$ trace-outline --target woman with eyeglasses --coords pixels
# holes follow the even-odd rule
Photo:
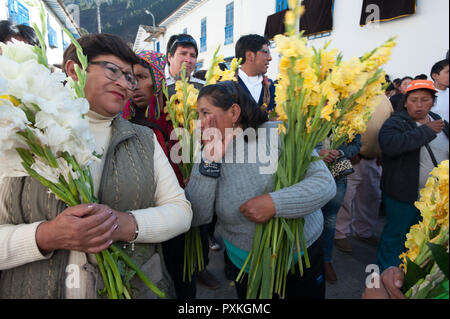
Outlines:
[[[310,164],[306,178],[299,183],[287,188],[273,192],[273,181],[281,145],[277,129],[279,123],[268,121],[267,114],[234,82],[227,81],[204,87],[199,94],[197,111],[201,122],[202,138],[205,144],[201,163],[194,166],[190,180],[185,190],[194,212],[193,226],[206,224],[211,221],[214,211],[217,215],[217,229],[224,240],[226,251],[231,261],[235,279],[252,247],[255,227],[256,223],[264,223],[275,217],[286,218],[295,218],[304,217],[306,222],[304,229],[311,264],[302,277],[298,275],[288,275],[286,293],[286,298],[310,298],[323,299],[325,295],[323,252],[320,237],[323,227],[323,218],[320,208],[333,198],[336,192],[336,188],[333,177],[322,161],[317,161]],[[235,282],[238,299],[246,298],[247,274],[242,283]],[[269,162],[267,158],[267,152],[271,153]]]
[[[105,34],[85,35],[78,40],[88,60],[85,95],[91,107],[87,115],[96,144],[96,152],[102,155],[101,160],[90,165],[94,187],[94,195],[98,198],[99,204],[85,204],[68,208],[38,182],[29,177],[9,179],[0,186],[0,269],[2,273],[0,280],[0,298],[66,298],[73,299],[98,298],[98,290],[104,287],[94,254],[104,250],[115,242],[122,247],[156,285],[170,298],[175,297],[173,283],[165,265],[160,243],[185,232],[189,229],[192,216],[191,206],[153,132],[148,128],[133,124],[121,117],[120,113],[136,88],[138,83],[132,67],[140,61],[126,43],[116,36]],[[64,53],[64,67],[66,74],[76,81],[75,65],[80,65],[75,47],[72,43]],[[136,298],[157,298],[135,275],[131,283]]]

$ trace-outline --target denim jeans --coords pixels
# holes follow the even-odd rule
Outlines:
[[[347,185],[347,181],[346,177],[336,180],[336,194],[334,198],[330,201],[321,209],[324,217],[324,227],[323,232],[321,236],[322,240],[324,255],[324,262],[331,262],[333,253],[334,242],[334,238],[336,225],[336,217],[345,197],[346,189]]]

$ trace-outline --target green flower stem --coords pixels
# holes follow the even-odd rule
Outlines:
[[[46,145],[45,144],[42,148],[44,152],[44,154],[47,160],[47,163],[53,168],[58,168],[59,166],[53,153],[50,148]]]
[[[198,227],[197,226],[194,230],[194,238],[196,242],[196,251],[198,252],[202,251],[202,245],[200,231]],[[197,253],[198,261],[198,271],[202,271],[204,268],[204,261],[203,254],[201,253]]]
[[[295,231],[296,237],[296,246],[297,250],[298,260],[300,275],[302,278],[304,272],[303,267],[302,258],[301,254],[302,250],[300,245],[299,230],[299,223],[297,222]]]
[[[67,195],[64,191],[62,191],[54,184],[41,176],[35,171],[29,167],[26,163],[22,162],[22,165],[27,172],[30,176],[31,177],[37,179],[43,185],[48,188],[59,198],[63,201],[71,205],[72,206],[76,206],[77,204],[72,201]]]
[[[122,281],[120,273],[118,268],[116,262],[114,262],[113,258],[110,253],[108,249],[106,249],[101,252],[105,261],[107,262],[113,274],[115,280],[118,296],[122,295],[124,290]]]
[[[113,252],[117,253],[120,258],[132,269],[135,271],[138,276],[146,285],[149,288],[158,296],[161,298],[166,298],[165,294],[156,287],[148,278],[142,271],[134,262],[133,260],[120,249],[116,246],[111,244],[110,248]]]
[[[249,254],[246,259],[243,266],[240,271],[237,277],[236,278],[236,282],[241,282],[241,281],[249,262],[252,258],[252,251],[250,251]]]
[[[131,295],[129,293],[127,288],[124,288],[123,294],[124,292],[125,299],[132,299]]]
[[[62,187],[61,188],[65,190],[65,194],[75,203],[80,204],[78,192],[76,191],[76,187],[73,191],[75,192],[72,192],[72,190],[71,186],[67,183],[62,175],[60,175],[59,180],[61,184]]]
[[[114,278],[110,267],[107,261],[105,259],[104,266],[106,270],[107,278],[108,285],[109,285],[111,290],[111,294],[107,296],[111,299],[118,299],[118,296],[116,288],[114,282]],[[106,282],[105,283],[106,285]]]
[[[19,155],[26,165],[30,167],[33,165],[34,161],[34,160],[31,154],[28,150],[21,148],[16,148],[16,150]]]
[[[79,194],[75,183],[72,175],[70,171],[69,173],[69,177],[68,186],[70,191],[74,197],[79,197]],[[93,189],[92,187],[91,189]]]
[[[300,232],[301,240],[303,248],[305,262],[306,268],[310,268],[311,267],[310,264],[309,256],[306,245],[306,241],[303,230],[305,222],[303,218],[299,220],[301,221],[300,222],[299,226]],[[301,262],[301,259],[298,261]]]
[[[104,262],[102,258],[101,254],[95,254],[96,259],[100,270],[101,275],[105,285],[105,287],[107,291],[108,296],[112,296],[112,291],[109,282],[107,273],[104,266]]]

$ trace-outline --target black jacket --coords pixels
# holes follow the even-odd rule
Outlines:
[[[421,147],[426,145],[436,138],[437,134],[432,129],[426,125],[417,126],[416,122],[412,119],[406,111],[395,113],[384,123],[379,133],[379,143],[382,151],[383,169],[381,181],[381,188],[385,194],[398,201],[413,202],[418,199],[418,191],[420,175],[420,151]],[[448,139],[449,133],[449,123],[445,120],[445,127],[443,131]],[[430,111],[429,115],[436,120],[442,117]]]
[[[276,105],[275,102],[275,85],[273,81],[269,79],[268,80],[270,84],[269,88],[270,100],[269,104],[267,106],[267,111],[272,111],[274,110]],[[246,94],[254,100],[254,99],[249,90],[241,78],[238,75],[238,82],[239,84]],[[265,89],[263,84],[263,88],[260,95],[259,101],[254,101],[259,105],[257,106],[262,106],[264,102],[264,97]]]

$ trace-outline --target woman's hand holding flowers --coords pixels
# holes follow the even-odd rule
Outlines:
[[[240,208],[240,212],[249,220],[258,224],[262,224],[274,217],[276,213],[276,209],[273,200],[269,194],[265,194],[251,199],[244,204]]]
[[[83,204],[67,208],[53,220],[40,224],[36,232],[36,240],[39,248],[44,256],[56,250],[62,249],[80,251],[88,253],[97,253],[102,251],[109,247],[113,242],[113,233],[118,227],[117,222],[118,218],[109,207],[104,205],[92,204]]]

